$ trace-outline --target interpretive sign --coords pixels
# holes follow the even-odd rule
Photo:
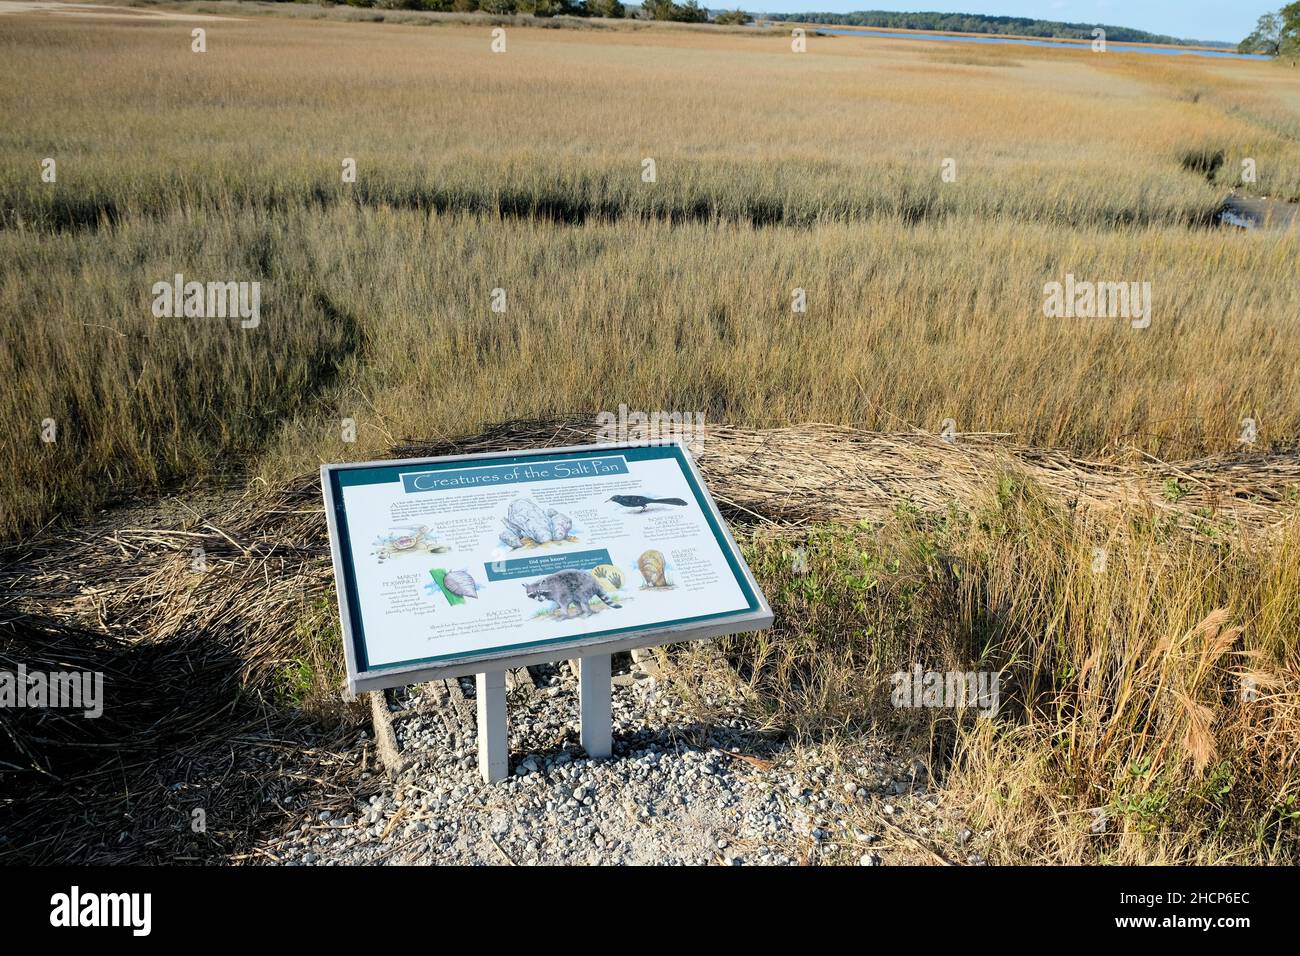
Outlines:
[[[322,475],[350,688],[356,692],[634,648],[763,628],[771,624],[772,614],[683,444],[667,443],[594,446],[322,466]]]

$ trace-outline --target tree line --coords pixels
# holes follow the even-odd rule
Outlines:
[[[540,17],[566,16],[619,18],[636,17],[652,20],[702,23],[710,21],[708,9],[700,6],[697,0],[686,0],[680,3],[669,0],[645,0],[639,5],[626,5],[618,0],[335,0],[351,6],[434,11],[439,12],[483,12],[495,14],[529,14]],[[724,24],[743,24],[753,20],[750,15],[740,10],[722,12],[713,18],[713,22]]]
[[[845,13],[766,14],[765,19],[838,25],[958,33],[974,33],[1067,39],[1092,39],[1094,29],[1103,29],[1109,41],[1185,45],[1197,42],[1124,27],[1096,24],[1068,23],[1020,17],[957,13],[919,12],[858,11]],[[1229,45],[1208,43],[1203,45]]]
[[[1259,54],[1294,59],[1300,58],[1300,0],[1296,1],[1272,13],[1267,13],[1260,17],[1255,30],[1238,44],[1238,52]]]

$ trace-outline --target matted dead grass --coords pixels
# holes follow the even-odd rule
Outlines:
[[[114,691],[104,723],[0,713],[9,741],[0,775],[5,795],[0,812],[15,840],[0,852],[16,860],[101,862],[242,859],[259,825],[300,812],[293,796],[341,808],[365,789],[344,742],[361,714],[338,706],[342,664],[319,476],[308,475],[270,493],[247,493],[213,513],[141,527],[113,518],[97,526],[58,532],[0,552],[0,661],[47,668],[103,669]],[[777,429],[707,428],[698,460],[709,488],[735,524],[768,540],[831,525],[882,527],[902,510],[934,517],[977,509],[991,487],[1009,477],[1090,523],[1108,524],[1140,513],[1187,537],[1271,540],[1285,531],[1300,482],[1300,456],[1221,457],[1174,464],[1085,461],[1054,451],[1017,446],[993,436],[960,436],[953,444],[925,434],[881,434],[821,424]],[[405,441],[391,451],[396,458],[593,443],[599,434],[592,417],[509,423],[457,441]],[[792,666],[813,666],[799,643],[813,638],[793,619],[779,620],[774,640],[791,642]],[[211,836],[195,837],[183,823],[195,805],[223,814],[226,823]],[[1013,759],[1000,738],[997,747],[963,757],[962,769]],[[838,668],[845,688],[862,684],[850,654]],[[1267,733],[1291,735],[1289,720],[1274,714]],[[990,793],[966,794],[973,806],[999,806]],[[1188,490],[1176,499],[1166,494],[1170,480]],[[817,639],[832,644],[849,640],[847,632]],[[1083,859],[1079,849],[1062,844],[1060,852]],[[114,826],[131,837],[111,839]]]
[[[825,423],[768,429],[712,425],[684,437],[699,441],[699,464],[713,494],[722,504],[760,521],[793,524],[832,519],[855,521],[882,520],[902,505],[939,514],[954,506],[971,506],[993,484],[1008,474],[1024,479],[1077,510],[1102,514],[1137,507],[1174,520],[1185,530],[1201,531],[1211,526],[1259,532],[1275,530],[1287,520],[1300,498],[1300,454],[1216,456],[1183,462],[1087,460],[1056,450],[1021,445],[993,435],[959,435],[951,442],[923,432],[880,433]],[[594,443],[600,440],[599,428],[580,417],[548,421],[505,424],[455,446],[467,452]],[[424,457],[446,452],[447,443],[408,441],[393,449],[397,457]]]
[[[1055,450],[1018,445],[995,436],[959,435],[953,443],[925,433],[879,433],[821,423],[771,429],[707,426],[686,436],[699,445],[697,460],[710,491],[730,518],[792,528],[820,521],[872,522],[891,518],[901,507],[935,515],[973,506],[1003,477],[1018,477],[1074,511],[1099,518],[1139,510],[1191,534],[1275,534],[1288,524],[1300,499],[1300,454],[1238,455],[1168,463],[1083,460]],[[313,473],[268,493],[249,490],[223,513],[194,518],[178,527],[93,527],[63,532],[0,550],[4,607],[43,608],[53,619],[73,626],[109,628],[137,638],[166,639],[195,631],[236,636],[246,662],[240,678],[254,682],[311,603],[325,593],[331,573],[319,477]],[[405,440],[392,449],[391,457],[404,458],[594,444],[602,439],[593,416],[570,416],[546,420],[506,423],[459,440]],[[196,572],[192,565],[196,548],[216,573]]]

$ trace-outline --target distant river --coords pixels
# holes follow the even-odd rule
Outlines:
[[[1076,42],[1047,39],[1035,39],[979,35],[954,35],[920,32],[898,33],[865,29],[828,26],[809,24],[806,28],[825,34],[875,38],[970,43],[1003,44],[1090,50],[1090,41]],[[1108,45],[1108,49],[1118,52],[1182,56],[1188,55],[1234,59],[1267,60],[1272,58],[1264,55],[1242,54],[1226,50],[1195,49],[1118,43],[1111,41]]]

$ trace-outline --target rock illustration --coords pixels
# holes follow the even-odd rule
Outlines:
[[[544,512],[533,500],[522,498],[512,502],[503,521],[505,528],[499,535],[499,540],[505,545],[513,549],[530,545],[537,546],[568,540],[573,523],[571,518],[553,509]]]
[[[571,519],[566,515],[560,513],[554,509],[548,509],[547,514],[550,524],[553,537],[552,540],[563,540],[567,538],[573,523]]]

